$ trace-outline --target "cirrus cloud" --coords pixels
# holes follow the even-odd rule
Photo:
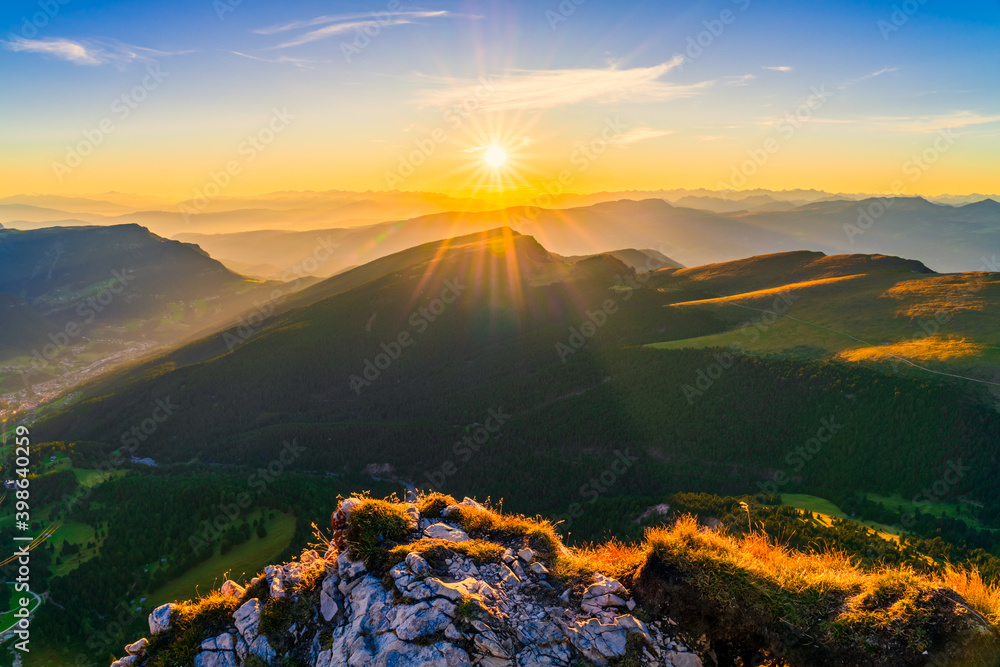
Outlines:
[[[670,84],[659,79],[684,62],[681,55],[668,62],[646,68],[616,69],[515,70],[490,80],[491,91],[481,108],[489,110],[543,109],[589,102],[606,103],[649,101],[694,96],[713,83],[709,81],[685,85]],[[475,91],[483,86],[482,81],[462,81],[458,82],[434,80],[451,84],[451,88],[425,91],[418,96],[417,102],[420,106],[445,108],[462,104],[467,98],[480,99],[485,96]]]
[[[676,131],[672,130],[663,130],[646,127],[637,127],[628,130],[609,139],[608,143],[618,146],[623,146],[645,140],[652,139],[672,134]]]
[[[302,45],[337,35],[361,30],[373,23],[380,28],[414,23],[419,19],[450,18],[483,18],[480,16],[454,13],[446,10],[436,10],[434,11],[417,11],[377,12],[323,16],[301,21],[295,21],[259,29],[252,31],[258,34],[269,35],[321,25],[325,27],[309,31],[271,48],[280,49]]]
[[[115,40],[85,40],[77,41],[65,38],[31,39],[15,36],[13,40],[0,42],[6,49],[16,52],[22,52],[46,55],[80,65],[93,66],[107,64],[114,64],[121,68],[132,61],[152,62],[158,57],[188,54],[194,51],[177,51],[169,52],[126,44]]]
[[[86,46],[82,43],[60,38],[34,40],[20,37],[16,37],[11,41],[3,41],[4,47],[11,51],[44,54],[81,65],[99,65],[106,62],[106,55],[102,50]]]

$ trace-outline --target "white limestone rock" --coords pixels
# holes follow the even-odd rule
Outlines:
[[[156,608],[149,616],[148,620],[150,632],[152,636],[170,629],[172,622],[172,614],[180,607],[176,604],[172,603],[168,603]]]
[[[428,526],[424,531],[424,535],[429,538],[457,542],[464,542],[470,539],[467,533],[459,529],[444,523],[438,523]]]

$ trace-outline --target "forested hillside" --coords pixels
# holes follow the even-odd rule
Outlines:
[[[990,481],[997,470],[1000,417],[987,403],[981,386],[957,378],[888,374],[882,368],[745,355],[729,349],[659,350],[640,347],[653,341],[682,340],[730,329],[734,322],[708,309],[677,306],[743,284],[754,290],[776,288],[792,280],[852,294],[854,282],[885,286],[920,275],[935,278],[921,264],[890,258],[825,258],[814,253],[779,255],[741,264],[657,272],[647,280],[615,260],[596,258],[568,266],[555,259],[531,238],[502,232],[438,247],[422,260],[330,297],[275,316],[230,352],[225,334],[199,342],[140,370],[95,384],[81,401],[37,425],[43,438],[89,440],[118,448],[123,433],[146,418],[155,399],[170,400],[178,409],[134,448],[138,455],[169,461],[199,460],[252,466],[271,458],[276,442],[293,437],[310,449],[301,466],[348,473],[383,463],[414,483],[463,493],[502,494],[521,511],[560,513],[574,503],[626,492],[654,496],[669,490],[751,491],[778,482],[782,491],[859,492],[913,496],[950,473],[947,497],[968,497],[985,506],[977,511],[988,522],[996,516],[998,495]],[[630,462],[611,484],[599,481],[618,459]],[[948,472],[961,463],[960,477]]]

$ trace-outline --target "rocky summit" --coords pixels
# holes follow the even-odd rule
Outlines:
[[[611,570],[628,574],[616,578],[598,571],[596,552],[575,552],[562,545],[549,522],[505,516],[467,498],[462,501],[432,493],[411,504],[349,497],[336,510],[321,548],[304,551],[296,561],[269,566],[244,587],[231,580],[200,600],[160,606],[149,615],[149,635],[125,647],[126,654],[111,667],[193,665],[197,667],[256,667],[272,665],[411,667],[625,665],[696,667],[703,665],[802,665],[988,664],[955,649],[955,638],[961,636],[960,646],[978,645],[982,655],[996,656],[996,632],[962,601],[951,600],[949,609],[934,607],[938,624],[948,624],[951,642],[917,641],[916,636],[934,636],[920,620],[896,619],[902,634],[870,633],[850,625],[853,601],[848,597],[832,611],[833,630],[827,634],[814,618],[806,652],[777,636],[777,628],[790,625],[784,618],[764,618],[757,601],[721,601],[718,594],[699,587],[710,570],[702,561],[700,575],[679,565],[670,552],[701,562],[700,548],[723,562],[728,543],[702,528],[688,525],[665,532],[643,551],[604,552]],[[910,595],[916,601],[929,592],[916,585],[890,593],[889,606]],[[790,598],[779,602],[788,615],[800,611]],[[762,638],[752,647],[740,646],[757,632]],[[729,565],[719,577],[722,582],[738,568]],[[763,589],[762,598],[771,601],[780,595]],[[865,598],[875,612],[881,600]],[[738,573],[746,586],[750,569]],[[850,590],[864,597],[864,585]],[[757,588],[766,589],[768,582],[762,577]]]

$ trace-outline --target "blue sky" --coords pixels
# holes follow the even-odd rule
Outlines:
[[[296,117],[234,188],[247,192],[287,189],[381,189],[415,143],[440,127],[450,134],[400,188],[461,191],[477,179],[477,151],[487,144],[503,144],[511,156],[510,187],[532,187],[557,172],[614,117],[628,130],[614,138],[615,149],[576,176],[575,189],[710,187],[745,179],[745,187],[810,187],[846,191],[885,191],[911,157],[924,153],[943,129],[959,137],[908,189],[913,193],[997,191],[1000,122],[1000,2],[769,2],[762,0],[682,2],[428,2],[417,5],[389,2],[146,1],[14,0],[0,7],[0,183],[0,192],[95,192],[116,189],[179,197],[234,155],[242,139],[267,123],[276,108]],[[498,84],[456,128],[443,118],[448,108],[474,94],[481,76]],[[56,168],[107,119],[115,126],[70,173]],[[149,68],[163,73],[124,119],[111,105],[148,79]],[[752,175],[739,167],[771,137],[781,144]],[[810,115],[787,137],[776,124],[805,105]],[[355,26],[377,34],[356,39]]]

